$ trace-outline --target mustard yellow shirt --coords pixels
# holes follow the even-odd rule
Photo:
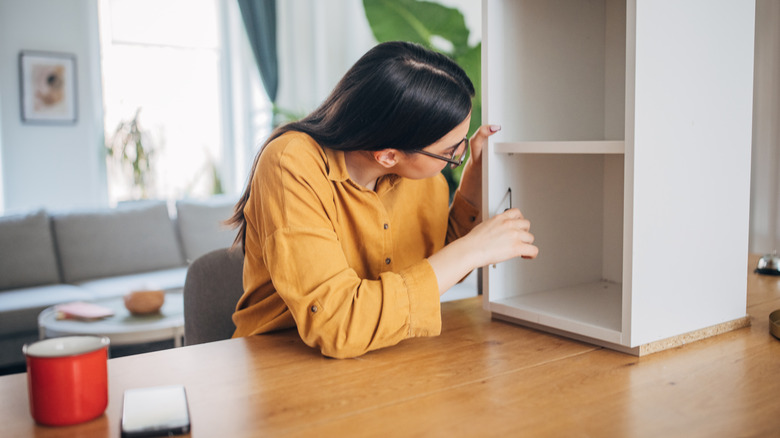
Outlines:
[[[456,193],[452,206],[448,207],[448,187],[443,175],[421,180],[413,180],[391,175],[381,178],[373,191],[356,184],[348,175],[343,152],[320,147],[308,134],[289,132],[269,143],[261,155],[251,186],[250,197],[244,211],[247,224],[243,278],[245,291],[232,318],[237,328],[233,337],[247,336],[295,326],[304,342],[330,357],[355,357],[375,349],[393,345],[407,338],[438,335],[441,330],[440,301],[437,280],[427,258],[450,241],[467,233],[475,224],[479,211]]]

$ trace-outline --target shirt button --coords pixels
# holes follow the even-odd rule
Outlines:
[[[391,259],[390,258],[386,258],[385,261],[385,263],[389,265],[391,263]]]
[[[310,307],[312,308],[310,309],[312,313],[316,313],[318,311],[318,307],[315,305]]]
[[[385,231],[386,230],[389,228],[389,224],[385,223],[383,227],[384,227]]]

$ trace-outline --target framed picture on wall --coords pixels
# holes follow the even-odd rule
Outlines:
[[[64,124],[76,123],[77,118],[76,69],[76,60],[73,54],[33,51],[21,51],[19,57],[21,117],[23,123]]]

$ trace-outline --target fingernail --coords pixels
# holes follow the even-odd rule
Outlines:
[[[496,132],[502,129],[500,125],[490,125],[489,130],[492,132]]]

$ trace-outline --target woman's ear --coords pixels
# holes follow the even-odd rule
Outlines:
[[[384,150],[375,151],[373,152],[374,160],[382,166],[386,168],[391,168],[397,164],[399,156],[401,152],[395,149],[382,149]]]

